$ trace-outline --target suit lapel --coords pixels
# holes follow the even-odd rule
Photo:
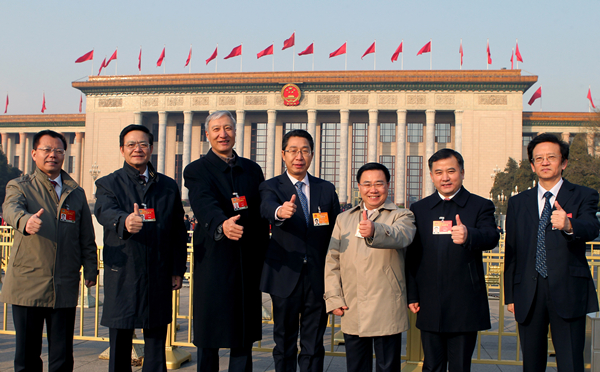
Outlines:
[[[309,214],[316,213],[320,204],[321,186],[317,179],[309,174],[310,190],[310,197]],[[311,220],[311,216],[309,216],[309,220]]]
[[[296,186],[292,183],[289,177],[286,172],[278,177],[281,187],[285,199],[284,202],[290,200],[292,195],[296,195],[296,199],[295,203],[297,207],[296,212],[291,219],[298,219],[298,223],[302,225],[302,226],[306,226],[306,222],[304,218],[304,214],[303,210],[297,190]],[[311,181],[311,193],[313,185],[312,180]],[[311,199],[312,202],[312,196]]]
[[[575,188],[573,184],[563,179],[563,183],[560,189],[556,198],[556,200],[563,209],[567,206],[574,193],[574,188]],[[556,206],[552,206],[554,210],[554,208]]]

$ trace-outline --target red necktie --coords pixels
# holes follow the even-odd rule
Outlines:
[[[53,180],[50,180],[50,181],[53,185],[58,198],[60,199],[60,195],[58,195],[58,193],[56,189],[59,186],[57,182]]]

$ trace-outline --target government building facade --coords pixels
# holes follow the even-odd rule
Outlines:
[[[155,137],[152,162],[158,171],[175,179],[180,186],[183,200],[187,199],[187,190],[183,186],[182,173],[186,165],[206,154],[210,147],[206,137],[204,123],[207,116],[216,110],[228,110],[237,118],[235,150],[238,154],[256,161],[262,168],[267,179],[286,171],[281,156],[281,138],[291,129],[306,129],[315,139],[315,153],[309,172],[335,184],[341,202],[356,204],[359,197],[356,179],[356,171],[366,162],[380,162],[388,167],[392,175],[390,197],[396,204],[408,205],[432,193],[434,188],[429,176],[427,159],[440,148],[454,148],[465,158],[465,188],[487,198],[493,183],[494,169],[503,168],[510,156],[518,161],[526,157],[525,146],[539,132],[552,132],[567,140],[580,132],[588,132],[591,113],[539,113],[523,112],[523,95],[537,80],[537,76],[523,76],[519,70],[402,71],[337,71],[225,73],[117,76],[90,76],[87,81],[72,82],[73,87],[86,95],[86,113],[73,115],[17,115],[0,117],[0,131],[2,148],[11,164],[28,173],[34,167],[30,155],[33,134],[47,128],[63,133],[69,143],[64,168],[85,190],[91,201],[95,192],[94,180],[121,167],[123,162],[119,149],[119,132],[131,123],[147,126]],[[589,152],[593,152],[597,144],[593,135],[588,135]]]

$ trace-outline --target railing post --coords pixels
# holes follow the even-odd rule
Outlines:
[[[173,345],[177,326],[178,303],[177,300],[177,291],[173,291],[172,296],[172,322],[168,325],[165,349],[167,369],[179,369],[184,362],[191,361],[191,354],[188,352]]]
[[[416,323],[417,315],[408,310],[410,329],[407,333],[407,360],[405,364],[402,369],[404,371],[413,371],[418,372],[422,371],[422,366],[423,354],[421,344],[421,339],[420,330],[416,327]]]

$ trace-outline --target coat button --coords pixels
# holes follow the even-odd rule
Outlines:
[[[537,276],[533,276],[532,279],[532,280],[536,281],[534,280],[537,280]]]
[[[205,223],[205,227],[208,227],[208,223]]]

